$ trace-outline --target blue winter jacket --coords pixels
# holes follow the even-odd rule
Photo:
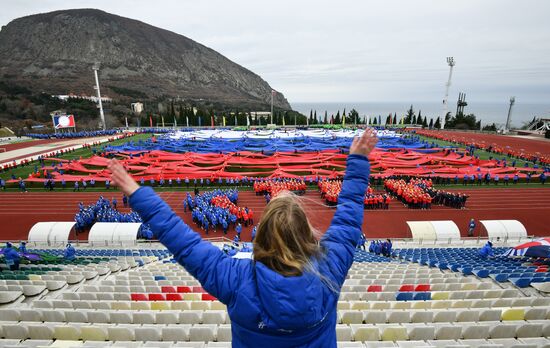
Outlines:
[[[15,262],[19,262],[20,260],[20,256],[19,254],[14,248],[10,247],[6,247],[3,251],[4,257],[5,259],[7,264],[11,265]]]
[[[75,259],[76,251],[73,246],[70,246],[66,248],[64,252],[64,258],[68,260],[73,260]]]
[[[489,257],[494,255],[494,252],[492,248],[489,244],[486,244],[485,246],[480,249],[479,253],[480,257],[485,258]]]
[[[361,233],[363,218],[363,197],[367,187],[370,167],[366,156],[350,155],[347,161],[347,168],[336,211],[330,226],[320,242],[325,252],[323,258],[311,261],[321,277],[308,271],[299,276],[284,277],[261,263],[248,259],[232,259],[211,243],[203,241],[199,235],[191,230],[150,187],[141,187],[130,196],[131,206],[151,228],[161,242],[174,254],[174,258],[191,274],[198,279],[204,289],[227,305],[231,322],[233,347],[336,347],[337,303],[340,289],[353,262],[354,252]]]

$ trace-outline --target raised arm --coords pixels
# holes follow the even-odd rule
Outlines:
[[[223,303],[229,304],[238,284],[239,270],[237,266],[238,260],[233,259],[224,254],[220,249],[205,241],[178,217],[166,203],[149,187],[141,187],[131,178],[118,161],[113,160],[108,164],[112,174],[112,179],[125,194],[130,197],[129,201],[132,208],[141,216],[145,223],[150,224],[152,230],[161,243],[165,245],[169,251],[173,253],[175,259],[194,277],[199,280],[205,290],[217,298]]]
[[[367,129],[361,138],[355,138],[350,148],[350,154],[347,160],[346,172],[339,197],[337,208],[329,228],[320,242],[327,250],[332,273],[337,282],[341,285],[353,261],[354,253],[362,231],[364,203],[363,199],[368,185],[370,170],[370,165],[367,156],[376,145],[377,140],[375,131]]]

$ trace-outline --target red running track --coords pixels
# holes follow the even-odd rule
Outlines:
[[[516,219],[523,223],[530,235],[543,236],[550,236],[550,226],[547,222],[547,218],[550,214],[550,187],[548,188],[526,188],[516,189],[512,188],[461,190],[470,196],[467,205],[467,209],[459,210],[439,206],[435,206],[430,210],[412,210],[405,207],[399,202],[392,200],[389,210],[370,210],[364,211],[365,216],[363,228],[368,238],[411,238],[410,233],[406,224],[407,220],[453,220],[459,226],[462,235],[466,236],[469,219]],[[28,193],[8,192],[0,193],[0,212],[1,240],[15,240],[26,239],[29,230],[36,222],[47,221],[72,221],[78,208],[78,202],[82,201],[85,205],[94,203],[101,194],[108,199],[117,198],[121,211],[129,211],[120,207],[123,198],[119,191],[98,193],[94,192],[32,192]],[[328,228],[335,209],[326,207],[318,192],[310,190],[303,198],[303,203],[312,225],[322,233]],[[239,195],[239,206],[247,206],[253,210],[257,223],[265,206],[264,197],[257,196],[251,191],[241,191]],[[185,196],[185,192],[162,192],[161,195],[187,224],[191,224],[191,214],[183,212],[182,200]],[[243,229],[242,237],[246,241],[250,240],[250,227]],[[486,236],[480,224],[478,224],[478,235]],[[209,237],[222,235],[221,231],[209,233]],[[235,232],[231,229],[228,237],[233,238]],[[79,239],[87,239],[85,234],[79,236]]]
[[[496,144],[500,147],[505,148],[507,145],[516,150],[524,149],[528,153],[533,153],[539,152],[546,155],[550,154],[550,141],[544,139],[522,138],[517,136],[513,136],[493,134],[462,132],[448,131],[441,131],[441,133],[446,133],[451,140],[453,138],[458,139],[463,138],[469,141],[472,139],[478,142],[484,142],[487,144]]]
[[[40,140],[35,140],[19,142],[1,145],[0,146],[1,148],[5,148],[5,152],[34,146],[62,141],[64,140],[56,139],[42,139]]]

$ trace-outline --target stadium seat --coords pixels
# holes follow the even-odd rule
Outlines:
[[[367,289],[368,292],[381,292],[382,290],[382,286],[380,285],[369,285]]]
[[[162,337],[163,341],[169,341],[176,342],[189,341],[189,333],[191,326],[189,325],[169,325],[165,327],[162,327],[161,332]]]
[[[401,326],[390,326],[392,327],[387,327],[383,329],[381,336],[382,341],[389,341],[408,340],[409,338],[408,333],[406,328]]]
[[[504,321],[512,321],[525,320],[525,314],[524,309],[518,308],[509,308],[511,309],[507,309],[502,312],[501,320]]]
[[[137,294],[133,293],[132,295],[131,293],[131,300],[134,301],[148,301],[149,299],[147,295],[145,294]]]
[[[195,341],[208,342],[215,341],[216,335],[217,325],[203,325],[205,324],[197,326],[192,326],[189,331],[189,337],[190,341]]]

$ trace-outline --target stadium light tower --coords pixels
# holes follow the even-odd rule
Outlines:
[[[442,119],[440,125],[441,123],[441,129],[444,129],[445,123],[445,119],[448,112],[448,98],[449,90],[451,83],[452,74],[453,68],[455,64],[454,57],[447,57],[447,63],[450,67],[448,80],[446,85],[446,89],[445,96],[443,101],[444,111]]]
[[[510,130],[511,116],[512,112],[512,108],[515,102],[515,98],[513,95],[510,99],[510,102],[508,114],[505,129],[505,133],[506,133]]]
[[[95,88],[97,92],[97,95],[99,104],[100,114],[102,125],[103,130],[106,130],[106,125],[104,111],[103,111],[101,95],[100,90],[99,81],[98,77],[99,63],[95,63],[92,68],[94,71],[96,85]]]

